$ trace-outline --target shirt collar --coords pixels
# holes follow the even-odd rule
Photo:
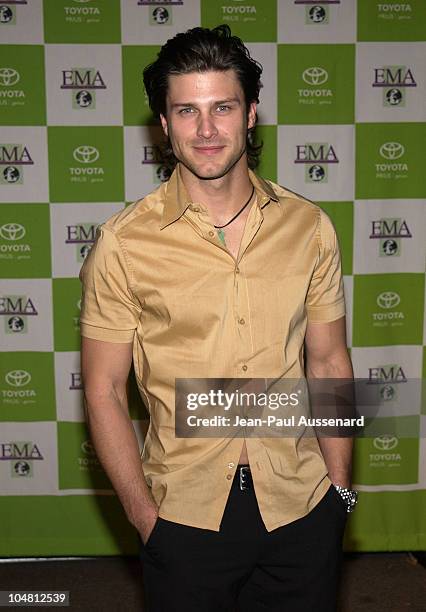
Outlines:
[[[165,201],[161,222],[160,229],[164,228],[179,219],[184,213],[190,204],[192,204],[181,177],[180,164],[178,163],[170,178],[166,184]],[[262,208],[271,200],[279,204],[280,200],[270,184],[265,180],[249,169],[249,174],[250,180],[254,186],[257,194],[260,208]]]

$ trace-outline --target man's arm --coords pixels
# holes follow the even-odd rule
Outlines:
[[[126,387],[128,376],[132,361],[132,343],[111,343],[82,337],[82,372],[84,387],[86,416],[93,443],[99,459],[107,474],[124,508],[129,520],[139,532],[144,542],[148,539],[158,516],[158,509],[145,480],[140,457],[138,443],[128,411]]]
[[[306,378],[338,378],[353,379],[353,372],[346,345],[345,316],[335,321],[327,323],[308,323],[305,339],[306,367]],[[351,488],[351,475],[353,440],[350,436],[346,438],[318,437],[319,443],[329,473],[329,477],[333,483],[347,488]]]

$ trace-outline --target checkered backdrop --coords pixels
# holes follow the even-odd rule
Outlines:
[[[158,156],[159,127],[151,119],[141,73],[167,38],[192,26],[228,23],[264,67],[258,134],[265,144],[260,173],[319,203],[334,220],[341,244],[348,315],[348,339],[356,375],[376,383],[380,399],[381,434],[357,439],[354,468],[355,482],[361,491],[359,508],[349,522],[345,546],[351,550],[426,549],[426,414],[420,388],[405,401],[410,379],[420,379],[426,370],[424,319],[426,185],[421,155],[426,139],[425,77],[426,3],[422,0],[191,0],[163,2],[137,0],[1,0],[0,5],[0,262],[2,277],[0,295],[0,421],[0,555],[108,554],[136,552],[136,539],[96,457],[84,423],[79,358],[79,268],[93,241],[97,225],[127,204],[156,188],[168,175]],[[131,411],[141,444],[145,415],[133,389]]]

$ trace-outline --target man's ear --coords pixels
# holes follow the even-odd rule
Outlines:
[[[165,135],[168,136],[168,125],[167,120],[164,115],[160,113],[160,119],[162,127],[163,130]]]
[[[250,129],[254,127],[256,123],[256,120],[257,106],[256,102],[251,102],[249,107],[248,114],[248,122],[247,126],[249,130]]]

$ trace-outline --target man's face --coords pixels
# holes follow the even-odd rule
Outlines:
[[[167,98],[167,116],[160,115],[163,130],[170,139],[175,157],[189,170],[200,179],[213,179],[223,177],[238,163],[247,164],[245,153],[247,130],[255,125],[256,113],[256,104],[252,103],[247,111],[243,91],[233,70],[220,72],[214,71],[199,73],[195,72],[183,75],[170,75],[169,80],[169,88]]]

